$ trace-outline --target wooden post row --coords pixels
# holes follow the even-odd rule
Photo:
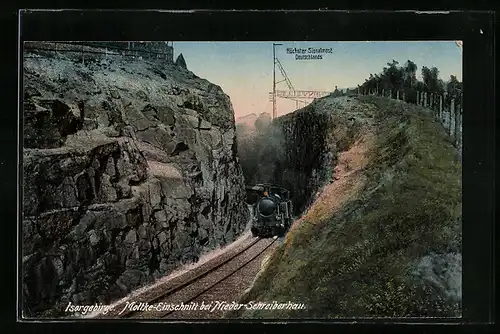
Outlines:
[[[455,102],[453,98],[451,101],[449,116],[449,127],[448,132],[451,137],[452,133],[452,128],[451,124],[452,120],[452,117],[455,112],[455,107],[454,102]]]
[[[456,147],[459,147],[460,133],[460,109],[462,109],[457,107],[455,111],[455,127],[454,131],[455,141]]]
[[[443,109],[443,97],[444,96],[440,95],[439,100],[438,118],[439,122],[441,122],[442,113]]]

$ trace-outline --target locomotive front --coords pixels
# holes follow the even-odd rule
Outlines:
[[[281,197],[276,191],[270,192],[266,189],[254,205],[254,214],[251,231],[253,236],[267,237],[276,236],[283,236],[290,225],[291,202],[288,198],[284,198],[283,193],[287,194],[286,190],[282,188]]]

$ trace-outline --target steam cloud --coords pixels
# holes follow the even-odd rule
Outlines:
[[[253,185],[257,183],[278,183],[281,178],[279,174],[283,172],[286,155],[286,145],[285,140],[278,123],[272,122],[268,114],[262,113],[255,122],[253,128],[247,124],[237,124],[236,131],[239,157],[243,172],[246,185]]]

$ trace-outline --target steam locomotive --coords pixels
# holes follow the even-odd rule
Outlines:
[[[247,202],[253,212],[251,230],[253,236],[266,237],[273,237],[275,236],[282,237],[290,227],[292,222],[292,202],[290,199],[290,194],[288,190],[282,187],[272,184],[258,184],[254,186],[246,187],[247,197]]]

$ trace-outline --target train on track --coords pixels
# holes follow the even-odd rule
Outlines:
[[[273,184],[265,183],[246,187],[247,197],[247,202],[253,212],[251,226],[251,232],[254,237],[258,236],[263,238],[276,236],[283,237],[290,227],[293,219],[292,214],[292,203],[289,191],[283,187]]]

